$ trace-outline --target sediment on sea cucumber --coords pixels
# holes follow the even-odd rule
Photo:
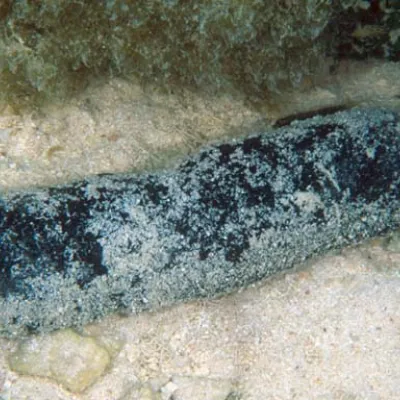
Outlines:
[[[97,176],[67,185],[16,193],[3,194],[0,198],[0,328],[3,335],[50,331],[61,327],[78,326],[115,311],[136,312],[201,297],[211,297],[234,290],[293,266],[311,257],[397,228],[400,224],[400,117],[391,111],[371,109],[355,110],[293,123],[272,133],[254,134],[245,138],[205,147],[172,170],[149,174],[113,174]]]

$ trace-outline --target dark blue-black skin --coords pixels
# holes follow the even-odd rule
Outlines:
[[[86,323],[110,312],[123,309],[137,311],[198,297],[208,297],[227,292],[288,268],[312,256],[380,234],[399,227],[400,185],[400,124],[397,114],[382,110],[354,110],[298,122],[273,132],[204,148],[196,155],[185,160],[174,170],[142,175],[103,175],[63,186],[5,195],[0,200],[0,332],[9,335],[29,331],[44,331]]]

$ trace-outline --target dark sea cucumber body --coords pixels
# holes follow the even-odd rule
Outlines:
[[[339,248],[400,227],[400,123],[397,114],[383,110],[353,110],[293,123],[272,133],[253,135],[244,139],[207,147],[172,170],[153,174],[103,175],[67,185],[21,193],[7,194],[0,198],[0,330],[5,335],[42,331],[84,324],[116,310],[139,311],[200,297],[210,297],[242,287],[334,248]]]

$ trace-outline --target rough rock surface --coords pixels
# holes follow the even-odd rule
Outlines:
[[[27,340],[20,343],[15,351],[10,354],[9,363],[12,370],[24,375],[33,375],[49,378],[59,383],[65,388],[74,392],[80,392],[86,389],[101,376],[109,365],[111,360],[110,354],[91,337],[83,337],[70,330],[64,330],[55,333],[48,337],[40,336],[36,337],[32,337]]]
[[[89,179],[69,185],[5,196],[1,199],[0,248],[2,263],[0,271],[1,316],[0,322],[3,333],[12,334],[23,331],[48,331],[59,327],[84,324],[114,310],[138,311],[197,297],[208,297],[235,289],[290,267],[310,257],[398,227],[399,223],[400,138],[398,117],[391,112],[379,110],[354,110],[291,124],[271,135],[259,135],[205,148],[172,171],[143,175],[108,175]]]

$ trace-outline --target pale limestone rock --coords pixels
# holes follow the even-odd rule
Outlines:
[[[138,387],[136,387],[133,389],[128,393],[122,397],[117,399],[120,400],[163,400],[162,393],[158,391],[157,392],[153,390],[150,386],[146,385]]]
[[[11,375],[4,387],[0,387],[0,399],[3,400],[79,400],[74,396],[61,388],[54,385],[49,381],[35,377],[21,377],[17,379]]]
[[[67,389],[74,392],[82,392],[97,380],[102,375],[109,365],[111,360],[110,354],[92,338],[88,337],[83,337],[71,330],[63,330],[50,335],[32,337],[20,343],[15,351],[11,353],[9,360],[10,368],[16,372],[26,375],[35,375],[49,378],[55,381]]]
[[[200,377],[174,377],[172,382],[177,388],[173,394],[175,400],[203,399],[214,400],[222,400],[231,399],[235,391],[233,389],[232,384],[229,380],[219,379],[209,379]]]

